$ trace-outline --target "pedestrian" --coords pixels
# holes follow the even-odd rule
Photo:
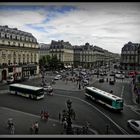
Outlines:
[[[59,111],[59,122],[61,119],[61,113]]]
[[[42,120],[43,118],[44,120],[44,111],[42,109],[40,115]]]
[[[34,123],[33,123],[30,128],[30,134],[33,134],[34,130]]]
[[[9,118],[7,122],[8,128],[11,128],[11,126],[13,123],[13,119],[11,118]]]
[[[108,82],[108,78],[106,78],[106,82]]]
[[[49,114],[48,112],[44,112],[44,117],[47,121],[48,120]]]
[[[10,129],[10,133],[13,135],[15,132],[15,127],[13,123],[12,124]]]
[[[73,120],[75,120],[76,116],[76,114],[74,110],[73,112]]]
[[[82,128],[82,134],[86,134],[86,130],[84,126]]]
[[[67,127],[67,123],[66,118],[64,118],[64,121],[63,124],[65,130]]]
[[[113,90],[110,90],[110,93],[113,93]]]
[[[36,121],[34,125],[35,133],[36,134],[38,134],[39,128],[38,122]]]

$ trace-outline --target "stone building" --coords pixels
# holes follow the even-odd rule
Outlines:
[[[35,75],[39,73],[39,68],[38,64],[39,60],[38,51],[38,44],[36,38],[30,33],[19,30],[16,28],[10,28],[7,26],[0,26],[0,81],[6,80],[9,75],[13,75],[15,79],[18,76],[22,77],[26,77],[31,75]]]
[[[138,43],[127,42],[129,43],[125,44],[123,48],[122,47],[121,56],[121,64],[120,62],[122,69],[127,70],[140,70],[140,44]]]
[[[81,66],[85,68],[97,68],[105,65],[109,65],[114,59],[115,58],[113,53],[112,53],[97,46],[90,45],[89,43],[85,43],[85,45],[79,45],[81,46],[76,45],[72,48],[74,48],[74,66],[76,67]]]
[[[53,55],[56,55],[58,59],[62,62],[63,62],[65,67],[70,66],[74,65],[73,64],[74,58],[74,53],[72,45],[68,42],[64,42],[63,40],[55,41],[53,39],[50,45],[50,52],[49,50],[51,58]]]
[[[44,56],[49,55],[50,55],[49,50],[50,52],[50,44],[40,43],[39,46],[39,59]]]

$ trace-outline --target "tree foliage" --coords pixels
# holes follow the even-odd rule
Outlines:
[[[40,67],[42,67],[42,66],[46,68],[46,70],[57,70],[65,68],[64,67],[64,63],[59,60],[56,55],[55,55],[51,57],[48,55],[44,56],[42,56],[39,61]]]

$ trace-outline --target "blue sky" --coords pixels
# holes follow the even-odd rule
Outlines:
[[[12,28],[17,28],[24,31],[32,33],[37,39],[39,43],[45,43],[47,44],[51,42],[51,40],[62,40],[69,41],[73,45],[82,45],[88,42],[93,45],[96,45],[103,48],[115,53],[121,53],[121,49],[125,43],[131,41],[136,43],[140,43],[140,29],[139,31],[140,25],[140,3],[58,3],[39,3],[41,4],[35,3],[31,4],[25,3],[21,4],[8,4],[0,3],[0,25],[7,25]]]

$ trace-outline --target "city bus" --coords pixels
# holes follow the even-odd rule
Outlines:
[[[85,96],[90,98],[96,101],[101,103],[106,106],[114,110],[118,110],[119,111],[123,110],[123,99],[112,94],[101,90],[97,88],[93,87],[86,87],[85,90]]]
[[[10,94],[13,94],[22,96],[32,99],[36,99],[36,100],[44,98],[44,92],[43,87],[39,87],[26,85],[17,83],[13,83],[15,84],[10,84],[9,87]]]

